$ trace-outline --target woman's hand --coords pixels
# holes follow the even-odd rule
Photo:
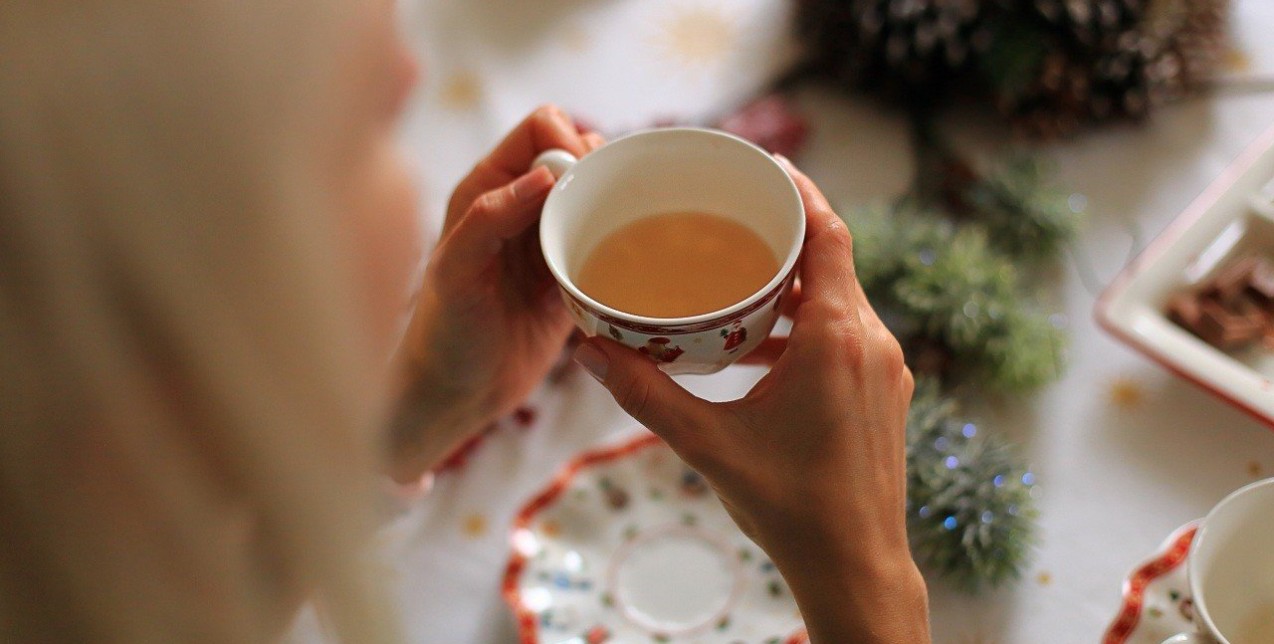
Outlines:
[[[537,225],[544,202],[556,180],[546,168],[530,170],[535,157],[554,147],[582,157],[605,142],[597,134],[581,134],[568,116],[552,105],[534,112],[459,184],[450,202],[442,238],[426,269],[420,300],[403,350],[412,380],[404,405],[409,411],[396,423],[391,442],[391,476],[403,482],[418,478],[455,444],[516,407],[548,373],[573,326],[541,254]]]
[[[744,399],[715,405],[692,396],[641,355],[609,340],[594,339],[581,346],[575,358],[604,383],[625,410],[663,438],[690,465],[706,476],[740,527],[771,556],[791,586],[815,644],[858,642],[928,642],[926,590],[909,552],[905,524],[905,422],[914,384],[898,344],[873,311],[855,277],[850,234],[812,182],[788,164],[806,203],[808,231],[801,269],[802,292],[793,311],[794,327],[785,345],[772,340],[760,349],[774,357],[773,368]]]

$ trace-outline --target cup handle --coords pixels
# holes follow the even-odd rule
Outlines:
[[[1170,637],[1161,644],[1216,644],[1216,640],[1209,635],[1201,633],[1183,633]]]
[[[559,149],[553,149],[543,153],[536,158],[532,165],[532,169],[543,167],[547,167],[551,171],[555,178],[559,179],[575,165],[579,161],[576,157],[567,151]]]

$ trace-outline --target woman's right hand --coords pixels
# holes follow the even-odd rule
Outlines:
[[[657,434],[709,481],[739,526],[770,555],[792,588],[814,643],[929,642],[925,585],[909,553],[905,521],[905,422],[914,384],[898,343],[873,311],[855,277],[850,233],[812,182],[788,163],[806,204],[808,231],[800,272],[802,292],[792,313],[794,327],[784,346],[770,341],[760,349],[774,352],[773,368],[742,400],[713,404],[692,396],[639,353],[605,339],[592,339],[578,350],[575,358],[599,379],[626,411]]]

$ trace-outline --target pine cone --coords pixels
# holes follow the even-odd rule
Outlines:
[[[1152,101],[1177,98],[1206,84],[1215,74],[1223,54],[1231,45],[1227,26],[1231,0],[1152,0],[1142,30],[1153,43],[1159,43],[1158,51],[1151,55],[1147,72],[1152,84]]]
[[[1084,124],[1119,118],[1141,119],[1158,106],[1194,91],[1209,78],[1228,42],[1224,28],[1229,0],[1060,0],[1033,0],[1040,61],[1034,79],[1022,85],[1002,84],[997,91],[997,106],[1019,129],[1033,135],[1047,137],[1068,134]],[[1068,7],[1059,13],[1056,6]]]
[[[1225,29],[1230,0],[798,0],[797,29],[809,48],[809,67],[841,84],[877,90],[920,107],[946,99],[954,91],[989,94],[997,107],[1021,132],[1047,137],[1067,134],[1086,124],[1121,118],[1141,119],[1161,104],[1193,92],[1210,77],[1228,43]]]
[[[812,67],[840,82],[879,89],[911,99],[936,97],[945,94],[959,73],[969,68],[976,54],[988,46],[990,34],[983,18],[989,3],[979,0],[799,0],[798,33],[809,45]]]
[[[1141,0],[1027,0],[1028,10],[1041,20],[1076,43],[1086,47],[1113,48],[1116,39],[1139,22],[1144,14],[1143,8],[1146,3]]]

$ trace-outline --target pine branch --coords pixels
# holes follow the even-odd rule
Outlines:
[[[913,369],[948,380],[976,380],[992,392],[1025,392],[1053,380],[1061,372],[1064,338],[1044,314],[1031,308],[1014,262],[990,246],[985,227],[968,223],[958,227],[933,212],[917,212],[904,205],[893,208],[868,208],[848,217],[856,238],[856,272],[869,298],[908,352]]]
[[[1006,442],[981,434],[975,425],[958,418],[956,402],[941,395],[936,381],[920,381],[908,420],[908,527],[913,553],[921,565],[940,574],[968,592],[975,592],[1019,577],[1028,564],[1034,543],[1036,510],[1032,494],[1034,478]]]
[[[1056,260],[1064,246],[1075,238],[1080,217],[1068,206],[1068,195],[1049,181],[1044,163],[1038,157],[1021,152],[1013,152],[993,162],[975,163],[956,153],[927,112],[913,112],[913,147],[916,158],[917,173],[910,200],[919,207],[945,211],[959,220],[983,224],[992,245],[1018,262],[1036,265]]]
[[[1021,262],[1041,263],[1055,260],[1064,246],[1072,241],[1077,233],[1080,216],[1070,208],[1067,194],[1048,182],[1043,164],[1038,158],[1024,153],[1016,153],[991,166],[982,179],[969,185],[964,195],[972,219],[986,225],[991,244]]]

